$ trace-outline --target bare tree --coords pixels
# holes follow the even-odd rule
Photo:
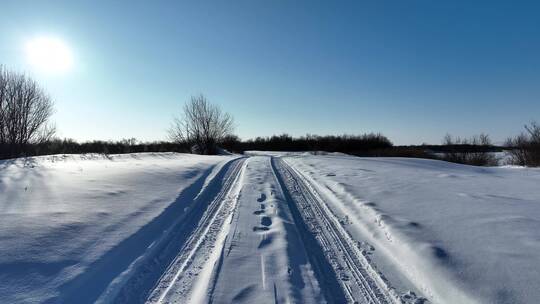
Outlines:
[[[190,101],[183,106],[183,114],[180,118],[175,118],[169,132],[169,136],[173,141],[181,143],[186,143],[193,147],[191,151],[201,154],[215,154],[217,151],[217,145],[221,143],[223,139],[232,134],[234,127],[233,117],[229,113],[223,112],[219,106],[212,104],[202,95],[191,97]]]
[[[2,153],[12,157],[24,151],[27,145],[32,144],[41,143],[50,139],[55,134],[55,127],[49,123],[54,110],[52,101],[48,95],[41,89],[35,81],[22,74],[17,73],[6,70],[5,67],[0,65],[0,147],[2,147]]]

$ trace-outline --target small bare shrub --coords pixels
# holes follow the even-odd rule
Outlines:
[[[526,131],[515,137],[507,139],[506,145],[509,149],[510,157],[510,163],[515,165],[535,167],[540,166],[540,125],[534,121],[524,127]]]
[[[468,139],[467,138],[453,137],[449,134],[446,135],[443,141],[443,145],[445,145],[448,151],[443,153],[442,159],[446,161],[471,165],[480,166],[494,166],[498,164],[498,162],[495,156],[490,150],[492,143],[488,135],[482,133],[482,134],[474,136]]]

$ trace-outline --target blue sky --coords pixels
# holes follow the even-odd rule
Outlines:
[[[521,131],[523,124],[540,118],[540,2],[532,1],[234,1],[9,1],[3,1],[0,23],[0,63],[11,69],[28,73],[38,80],[56,102],[55,120],[60,136],[79,140],[135,138],[142,140],[166,139],[166,131],[173,117],[190,96],[202,93],[236,117],[237,134],[244,138],[287,132],[292,135],[382,132],[397,144],[440,143],[446,132],[464,137],[486,131],[497,142]],[[34,70],[25,57],[24,46],[27,41],[40,36],[53,36],[63,40],[73,53],[74,63],[70,70],[60,75]]]

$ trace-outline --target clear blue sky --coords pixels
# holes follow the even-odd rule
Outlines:
[[[191,1],[3,1],[1,6],[0,31],[0,62],[9,68],[33,75],[56,101],[55,119],[60,135],[80,140],[134,138],[142,140],[166,139],[166,131],[172,118],[191,95],[203,93],[235,116],[238,135],[245,138],[286,132],[293,135],[381,132],[397,144],[440,143],[445,133],[466,136],[487,131],[496,142],[520,132],[524,123],[540,119],[540,2],[533,1]],[[36,72],[27,62],[24,50],[26,41],[41,36],[59,36],[72,51],[74,64],[69,71],[59,74]]]

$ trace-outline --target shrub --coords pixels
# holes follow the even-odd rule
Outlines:
[[[536,167],[540,166],[540,125],[535,122],[531,122],[529,125],[525,125],[526,132],[522,133],[516,137],[507,139],[506,145],[509,149],[510,157],[510,164],[525,166]]]
[[[479,135],[471,137],[470,139],[457,137],[452,137],[449,133],[444,137],[443,144],[447,150],[442,155],[441,159],[446,161],[477,166],[494,166],[498,164],[498,162],[495,156],[491,151],[492,145],[491,141],[488,135],[482,133]]]

